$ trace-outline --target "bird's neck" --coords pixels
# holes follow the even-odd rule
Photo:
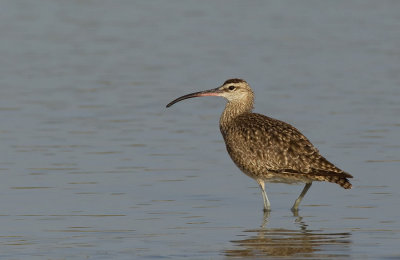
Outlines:
[[[223,112],[220,118],[220,129],[223,135],[230,126],[230,125],[235,118],[240,115],[244,113],[248,113],[252,112],[253,108],[253,101],[251,100],[248,102],[233,102],[231,101],[227,103]]]

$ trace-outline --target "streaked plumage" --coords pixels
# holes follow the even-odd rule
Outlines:
[[[270,204],[266,194],[264,182],[303,183],[307,184],[293,206],[292,210],[297,210],[302,199],[313,181],[326,181],[336,183],[346,189],[350,189],[352,185],[347,178],[353,177],[325,159],[306,137],[296,128],[285,122],[252,112],[254,101],[254,94],[247,82],[241,79],[229,79],[221,87],[206,91],[198,92],[180,97],[167,105],[168,107],[181,100],[194,97],[205,96],[224,96],[228,101],[220,119],[220,130],[224,139],[228,153],[234,162],[244,173],[258,182],[262,190],[264,202],[264,210],[270,210]]]

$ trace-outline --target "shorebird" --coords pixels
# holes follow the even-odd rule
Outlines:
[[[293,205],[292,211],[297,211],[302,200],[314,181],[325,181],[336,183],[345,189],[349,189],[353,186],[348,179],[354,177],[340,169],[323,157],[310,141],[297,129],[291,125],[282,121],[260,114],[252,112],[254,103],[254,94],[248,83],[242,79],[234,78],[226,81],[218,88],[193,93],[182,96],[169,103],[166,107],[169,107],[178,102],[190,98],[208,96],[218,96],[223,97],[228,101],[220,118],[219,125],[228,152],[232,160],[241,171],[256,181],[261,188],[264,205],[264,211],[268,212],[271,208],[265,188],[265,182],[272,183],[305,183],[303,190]]]

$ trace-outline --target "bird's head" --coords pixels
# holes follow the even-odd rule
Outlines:
[[[167,108],[178,102],[183,100],[196,97],[209,96],[220,96],[226,98],[228,102],[235,103],[248,103],[252,106],[254,98],[254,95],[252,90],[246,81],[242,79],[234,78],[235,79],[230,79],[224,82],[221,86],[214,89],[207,90],[193,93],[182,96],[174,100],[167,105]]]

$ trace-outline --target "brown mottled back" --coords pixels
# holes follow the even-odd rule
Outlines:
[[[281,174],[283,179],[286,177],[292,180],[287,182],[327,181],[336,183],[347,189],[352,187],[347,178],[352,178],[352,176],[338,168],[323,157],[307,138],[294,127],[284,122],[256,113],[242,113],[231,120],[227,126],[220,129],[224,138],[228,152],[237,166],[249,176],[256,179],[260,178],[268,181],[269,177],[268,172],[275,178]]]

